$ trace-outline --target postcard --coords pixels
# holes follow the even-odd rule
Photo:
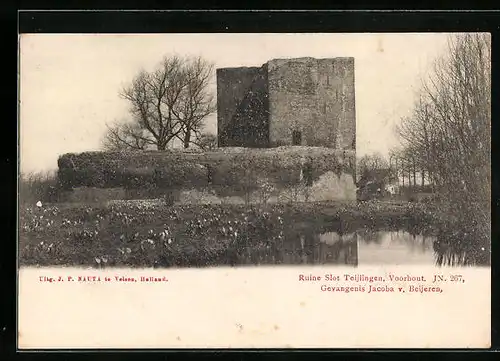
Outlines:
[[[19,92],[18,347],[22,350],[46,349],[133,348],[177,349],[190,348],[490,348],[491,310],[490,272],[491,244],[491,38],[489,33],[207,33],[199,34],[21,34],[19,42]]]

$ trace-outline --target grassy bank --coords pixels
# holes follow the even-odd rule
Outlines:
[[[130,266],[134,267],[208,265],[217,263],[219,259],[227,257],[227,250],[250,246],[259,247],[282,239],[287,235],[314,229],[317,233],[330,228],[347,233],[361,227],[415,227],[420,231],[432,229],[454,221],[440,215],[434,206],[426,204],[368,202],[364,203],[310,203],[276,204],[264,206],[249,207],[242,205],[203,205],[167,206],[158,201],[118,201],[112,204],[92,207],[72,204],[59,204],[24,207],[20,209],[20,264],[25,265],[81,265],[108,266]]]

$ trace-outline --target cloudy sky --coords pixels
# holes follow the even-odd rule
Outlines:
[[[118,96],[119,89],[128,83],[141,68],[152,70],[164,56],[169,54],[200,55],[215,63],[217,67],[258,66],[273,58],[350,56],[355,58],[357,137],[357,151],[360,155],[376,152],[384,154],[397,143],[393,128],[400,118],[410,111],[422,75],[429,71],[433,61],[445,48],[447,34],[139,34],[102,35],[52,34],[23,34],[20,41],[20,117],[19,121],[21,172],[56,170],[58,157],[61,153],[99,150],[106,123],[127,118],[127,103]],[[207,119],[206,131],[216,133],[216,115]]]

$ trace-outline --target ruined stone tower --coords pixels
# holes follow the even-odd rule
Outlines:
[[[303,58],[271,60],[259,67],[222,68],[217,70],[218,141],[220,147],[230,146],[253,147],[272,147],[286,145],[320,146],[345,150],[355,151],[356,128],[355,109],[354,59],[344,57],[325,59]]]

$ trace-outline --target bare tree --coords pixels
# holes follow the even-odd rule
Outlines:
[[[415,104],[412,116],[402,120],[399,131],[404,147],[411,150],[415,157],[417,166],[426,170],[427,176],[435,185],[437,190],[455,203],[459,209],[467,209],[468,214],[473,213],[484,220],[488,219],[489,210],[490,168],[491,88],[491,51],[489,34],[459,34],[450,37],[447,52],[437,60],[432,73],[423,83],[420,96]]]
[[[188,147],[192,139],[191,135],[199,131],[204,119],[214,111],[213,98],[208,89],[210,79],[213,73],[213,65],[200,58],[183,58],[175,56],[164,58],[156,70],[149,72],[143,70],[138,73],[131,83],[121,91],[120,96],[128,101],[131,119],[126,123],[109,126],[103,141],[105,149],[138,149],[155,148],[159,150],[165,150],[174,139],[182,139],[184,147]]]
[[[209,90],[210,81],[215,67],[210,63],[200,57],[196,58],[185,60],[184,67],[185,87],[181,95],[179,100],[172,110],[176,117],[180,120],[181,132],[177,137],[182,141],[184,148],[188,148],[191,143],[192,139],[196,139],[201,135],[200,132],[203,124],[203,120],[209,115],[215,112],[216,108],[213,95]]]
[[[111,126],[107,125],[107,130],[102,141],[102,147],[106,150],[112,151],[131,150],[144,150],[151,145],[155,145],[154,141],[149,138],[144,130],[136,123],[121,123],[117,122]]]
[[[405,186],[404,181],[406,178],[406,187],[417,187],[417,172],[421,169],[418,157],[415,150],[411,147],[407,147],[405,148],[393,153],[393,156],[396,160],[398,164],[398,168],[394,172],[403,178],[403,186]]]
[[[357,171],[358,177],[362,177],[363,175],[367,173],[375,170],[388,169],[389,165],[386,159],[379,153],[375,153],[373,154],[365,155],[359,158],[357,162]]]

